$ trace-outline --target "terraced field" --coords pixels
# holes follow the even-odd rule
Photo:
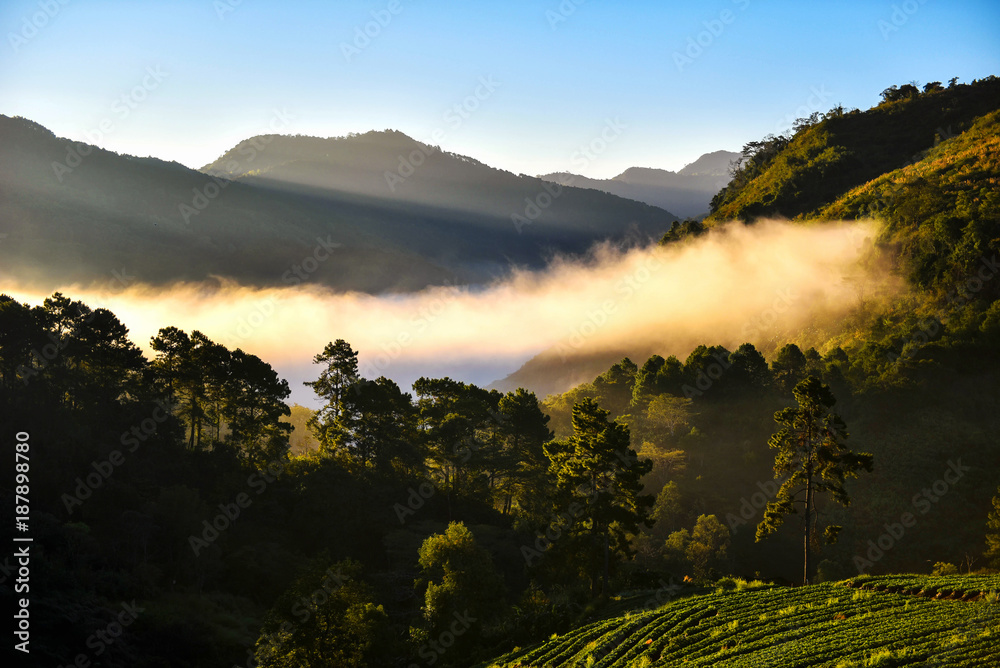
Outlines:
[[[792,588],[753,583],[669,602],[656,610],[629,614],[584,626],[535,646],[514,651],[484,666],[492,668],[613,668],[665,666],[797,667],[818,666],[845,668],[856,666],[968,666],[988,668],[1000,667],[1000,576],[946,576],[895,575],[891,576],[863,576],[847,581]]]

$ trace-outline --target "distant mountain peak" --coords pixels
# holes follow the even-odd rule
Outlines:
[[[599,190],[669,210],[682,217],[699,217],[708,214],[711,199],[729,181],[729,163],[740,154],[729,151],[719,150],[701,156],[678,172],[650,167],[631,167],[611,179],[594,179],[563,172],[549,174],[538,177],[543,180]]]
[[[723,150],[719,150],[702,155],[693,162],[676,172],[681,175],[692,176],[729,176],[729,164],[741,155],[740,153]]]

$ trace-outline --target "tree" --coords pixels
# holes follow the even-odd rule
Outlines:
[[[746,390],[761,390],[767,388],[771,381],[771,374],[764,356],[750,343],[743,343],[729,356],[729,361],[732,366],[729,372],[734,382]]]
[[[580,520],[567,529],[568,534],[576,537],[583,555],[584,568],[591,574],[592,593],[596,595],[602,573],[605,594],[607,590],[611,559],[619,555],[632,556],[628,535],[637,533],[641,524],[652,525],[649,512],[655,500],[654,495],[642,494],[641,478],[652,469],[652,462],[638,459],[635,451],[630,448],[630,433],[628,427],[616,421],[608,421],[609,412],[601,408],[594,399],[588,398],[575,405],[573,411],[573,435],[565,441],[552,441],[544,447],[562,500]]]
[[[731,367],[729,360],[731,352],[723,346],[711,346],[699,345],[689,355],[685,362],[685,374],[687,382],[683,388],[683,393],[686,398],[706,396],[716,400],[724,399],[728,393],[727,388],[732,386],[732,382],[728,375],[728,371]]]
[[[837,402],[828,386],[812,375],[795,386],[793,393],[798,406],[781,409],[774,414],[774,419],[782,427],[769,439],[768,446],[777,451],[774,467],[775,478],[786,477],[778,491],[775,500],[767,505],[763,519],[757,527],[756,540],[759,541],[779,528],[787,514],[797,513],[797,504],[804,506],[803,537],[804,562],[803,581],[808,585],[811,567],[811,546],[814,516],[818,516],[815,499],[817,494],[827,492],[840,504],[848,507],[850,499],[844,487],[845,478],[856,478],[861,470],[872,471],[873,455],[866,453],[854,453],[841,443],[849,437],[845,424],[838,414],[829,411]],[[831,525],[826,527],[824,534],[828,543],[835,542],[841,527]]]
[[[46,351],[53,356],[58,353],[58,345],[45,339],[45,332],[42,324],[37,316],[38,312],[6,295],[0,295],[0,387],[14,394],[17,387],[25,385],[39,372],[35,367],[35,362],[44,363]]]
[[[515,500],[522,509],[534,505],[530,502],[545,481],[548,465],[543,445],[554,437],[548,427],[549,417],[542,412],[535,394],[519,387],[515,392],[509,392],[500,399],[498,409],[499,430],[503,440],[502,450],[494,464],[500,478],[496,484],[501,497],[501,511],[506,515],[512,512]]]
[[[771,369],[775,383],[782,392],[791,392],[796,385],[803,379],[807,363],[807,359],[798,346],[790,342],[781,348],[771,363]]]
[[[996,496],[992,498],[992,510],[988,516],[987,523],[987,532],[986,539],[987,549],[984,555],[987,560],[993,567],[1000,568],[1000,488]]]
[[[227,420],[227,404],[230,399],[240,396],[240,389],[229,387],[233,376],[233,354],[224,346],[214,342],[202,332],[194,330],[190,335],[173,326],[160,329],[157,336],[151,340],[151,348],[159,354],[152,364],[158,384],[163,385],[179,417],[187,423],[188,434],[187,443],[189,448],[197,449],[222,442],[223,423]],[[242,372],[249,373],[249,360],[244,358],[236,361]],[[258,365],[269,366],[255,358]],[[208,436],[202,437],[207,430]]]
[[[418,427],[422,444],[428,456],[429,464],[441,480],[441,486],[447,491],[449,507],[453,497],[475,491],[485,496],[489,494],[489,485],[497,483],[498,457],[502,455],[501,432],[502,416],[497,412],[502,395],[497,391],[490,391],[445,377],[438,379],[420,378],[412,384],[418,399]]]
[[[267,616],[255,648],[256,665],[262,668],[275,668],[289,666],[315,667],[326,666],[368,666],[376,655],[384,655],[387,635],[388,618],[382,606],[374,604],[372,590],[360,579],[361,564],[347,560],[325,568],[317,562],[282,595]]]
[[[632,399],[634,385],[638,368],[627,356],[596,378],[593,382],[593,386],[597,392],[602,404],[616,417],[625,414]]]
[[[288,440],[292,425],[281,421],[281,417],[290,415],[290,410],[285,401],[291,392],[286,380],[280,379],[271,366],[256,356],[238,349],[231,353],[228,366],[228,377],[224,385],[224,404],[221,412],[231,432],[226,439],[237,445],[242,458],[258,469],[284,457],[288,450]]]
[[[313,363],[325,365],[317,380],[305,382],[325,403],[308,422],[324,452],[331,453],[337,448],[342,435],[342,430],[339,421],[344,411],[344,400],[347,389],[358,380],[358,355],[344,339],[338,339],[334,342],[328,343],[322,352],[314,357]]]
[[[649,401],[656,396],[664,393],[668,393],[677,395],[681,394],[685,379],[683,364],[674,356],[665,359],[658,355],[652,355],[643,365],[636,374],[631,404],[633,408],[644,408]]]
[[[440,640],[442,646],[449,647],[442,636],[451,632],[457,654],[467,656],[482,635],[485,626],[501,613],[504,590],[503,580],[495,570],[490,553],[477,543],[471,531],[462,522],[451,522],[443,534],[435,534],[425,539],[419,550],[419,563],[423,575],[415,584],[418,589],[424,588],[424,604],[422,610],[424,626],[413,635],[418,643],[428,640]]]
[[[420,459],[416,444],[416,412],[408,393],[403,393],[395,382],[385,377],[380,377],[374,381],[358,380],[344,393],[341,413],[338,422],[342,437],[340,445],[352,460],[363,468],[370,467],[383,472],[388,470],[395,461],[406,468],[419,466]]]
[[[694,576],[700,578],[711,578],[721,563],[726,557],[727,550],[730,544],[730,530],[721,523],[715,515],[703,515],[699,516],[685,549],[685,555],[692,565]]]
[[[893,85],[882,91],[881,95],[883,102],[892,102],[909,98],[919,96],[920,91],[913,83],[900,86]]]

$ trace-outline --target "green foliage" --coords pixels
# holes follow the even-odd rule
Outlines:
[[[1000,568],[1000,490],[998,490],[997,495],[992,498],[992,509],[987,519],[986,550],[984,556],[994,568]]]
[[[451,522],[443,534],[432,535],[425,540],[419,550],[419,565],[422,570],[421,576],[416,583],[418,590],[423,589],[422,624],[413,632],[413,640],[418,645],[448,634],[454,637],[453,655],[468,655],[483,636],[487,627],[503,614],[505,591],[503,580],[495,570],[490,553],[480,546],[471,532],[462,522]]]
[[[955,564],[944,562],[938,562],[933,565],[932,574],[934,576],[941,576],[956,575],[960,572],[958,568]]]
[[[994,110],[1000,87],[1000,79],[991,76],[975,82],[941,89],[931,85],[923,94],[912,84],[886,89],[881,104],[864,112],[855,110],[847,112],[840,108],[797,122],[793,137],[767,137],[744,147],[743,158],[733,171],[733,179],[713,200],[708,223],[734,219],[749,221],[762,216],[816,216],[817,210],[834,201],[843,193],[909,163],[923,151],[931,148],[944,129],[967,127],[978,117]]]
[[[601,572],[606,588],[611,559],[632,554],[627,535],[637,533],[641,524],[649,524],[649,510],[655,500],[652,495],[642,494],[641,477],[653,468],[650,460],[640,460],[630,445],[630,435],[627,427],[615,421],[609,421],[609,412],[599,407],[593,399],[586,399],[573,408],[573,435],[565,441],[552,441],[544,447],[550,462],[550,471],[566,507],[577,507],[581,521],[566,529],[569,535],[557,545],[577,551],[591,576],[592,590],[596,592]]]
[[[855,218],[873,216],[885,223],[877,241],[882,253],[889,256],[911,282],[920,287],[942,293],[953,302],[957,299],[954,293],[981,268],[981,260],[993,257],[1000,249],[1000,198],[997,194],[996,179],[1000,171],[1000,111],[992,111],[975,120],[959,135],[942,137],[913,163],[877,176],[870,181],[843,193],[834,201],[816,212],[816,216],[827,218]],[[961,298],[989,302],[1000,297],[1000,289],[990,281]]]
[[[190,335],[175,327],[164,327],[151,342],[151,348],[158,354],[151,366],[180,418],[187,424],[188,447],[195,449],[220,446],[223,442],[232,448],[243,461],[256,468],[263,468],[270,463],[283,459],[287,452],[291,426],[280,419],[291,413],[284,401],[290,394],[289,386],[265,361],[239,349],[231,351],[196,330]]]
[[[794,387],[804,378],[807,364],[807,359],[798,346],[792,342],[781,347],[771,364],[771,371],[773,375],[774,381],[782,392],[788,393],[792,392]]]
[[[775,478],[784,478],[774,501],[768,503],[762,520],[757,527],[757,541],[774,532],[783,524],[786,515],[797,512],[797,504],[804,506],[804,580],[807,584],[812,573],[810,561],[813,516],[817,513],[814,495],[826,492],[837,502],[845,506],[851,503],[844,485],[845,479],[857,477],[860,471],[872,471],[873,455],[866,453],[853,453],[841,443],[848,436],[845,424],[838,414],[829,411],[836,402],[829,387],[812,375],[796,385],[793,392],[798,407],[787,407],[775,413],[774,419],[781,427],[768,442],[769,447],[776,451],[774,468]],[[828,526],[824,532],[828,542],[835,542],[840,526]]]
[[[672,225],[669,231],[662,236],[659,242],[660,245],[665,245],[683,240],[696,238],[705,233],[707,229],[703,223],[697,219],[689,218],[682,221],[675,221]]]
[[[791,588],[735,581],[735,590],[728,581],[715,592],[679,598],[652,612],[637,611],[618,617],[591,622],[537,644],[510,652],[486,664],[494,668],[514,668],[527,665],[566,668],[583,665],[588,659],[601,666],[731,666],[737,668],[763,666],[893,665],[918,667],[932,665],[990,665],[995,655],[995,635],[1000,628],[993,604],[986,601],[932,600],[915,594],[935,579],[904,575],[907,584],[895,585],[895,578],[865,580],[864,590],[850,588],[859,586],[859,580]],[[949,578],[957,591],[965,580],[977,591],[1000,587],[997,575],[978,578]],[[905,589],[913,594],[892,593]]]
[[[255,648],[255,659],[260,668],[342,666],[368,666],[375,655],[385,656],[385,634],[388,620],[383,607],[373,602],[371,589],[360,580],[361,566],[358,562],[346,561],[326,566],[321,562],[313,565],[282,595],[268,615]]]
[[[409,394],[402,392],[395,382],[385,377],[380,377],[373,381],[358,378],[346,388],[341,403],[341,410],[336,422],[339,435],[338,446],[347,456],[351,462],[363,469],[369,467],[382,471],[395,470],[417,470],[422,464],[422,457],[417,445],[416,412]]]
[[[714,577],[719,566],[725,561],[730,543],[730,530],[721,523],[715,515],[700,515],[691,533],[691,537],[686,547],[685,554],[692,565],[695,578],[706,579]]]
[[[636,381],[638,368],[630,359],[626,357],[599,376],[593,382],[593,386],[603,399],[604,406],[612,416],[619,417],[627,413],[628,407],[631,402]]]
[[[357,353],[343,338],[327,344],[322,352],[314,356],[313,363],[323,365],[318,380],[305,382],[307,386],[311,387],[324,404],[308,423],[325,453],[333,454],[340,445],[344,436],[344,426],[341,421],[347,416],[344,403],[349,389],[358,379]]]

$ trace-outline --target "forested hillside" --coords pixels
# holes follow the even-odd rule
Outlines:
[[[821,208],[831,203],[850,189],[922,158],[923,153],[937,144],[968,129],[977,118],[995,110],[1000,92],[1000,79],[994,76],[967,84],[931,82],[919,89],[911,84],[890,87],[882,93],[883,103],[866,111],[848,110],[838,106],[824,114],[817,112],[796,122],[793,135],[771,135],[746,145],[732,180],[713,200],[709,222],[736,219],[749,221],[762,216],[815,217]]]
[[[312,351],[317,411],[287,406],[290,388],[266,360],[164,322],[144,354],[116,314],[57,293],[38,305],[0,295],[0,431],[15,435],[28,459],[16,484],[30,487],[32,660],[38,665],[220,666],[601,665],[755,665],[764,660],[804,666],[841,659],[845,665],[988,665],[995,657],[997,569],[1000,565],[1000,277],[996,78],[969,85],[888,88],[879,107],[804,122],[786,143],[751,145],[734,182],[718,196],[712,220],[677,224],[661,243],[681,248],[726,216],[786,215],[802,225],[823,225],[814,218],[875,218],[878,231],[862,263],[898,278],[908,289],[877,296],[863,294],[843,317],[728,347],[707,339],[685,355],[653,354],[587,362],[602,365],[583,385],[543,398],[517,385],[500,392],[450,378],[422,377],[408,390],[387,377],[362,378],[355,348],[332,331],[324,349]],[[304,196],[248,173],[226,187],[266,209]],[[140,180],[174,169],[183,191],[195,177],[190,170],[112,155],[91,157],[113,172],[126,161]],[[57,140],[23,121],[6,121],[33,140],[58,148]],[[17,486],[3,486],[3,520],[13,527]],[[1,565],[0,591],[12,595],[16,573],[12,557]],[[924,137],[940,123],[951,123],[955,136]],[[106,191],[67,185],[86,202]],[[67,246],[84,244],[57,215]],[[895,148],[875,137],[891,128],[901,144]],[[288,165],[278,159],[268,173],[279,175]]]

